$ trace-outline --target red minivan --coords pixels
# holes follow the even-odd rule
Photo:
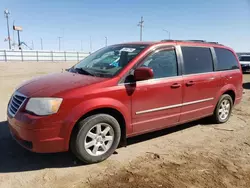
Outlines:
[[[98,50],[64,72],[46,75],[29,81],[21,85],[13,94],[8,105],[8,121],[11,133],[14,139],[24,147],[32,151],[41,153],[60,152],[71,150],[79,159],[86,163],[94,163],[102,161],[109,157],[115,151],[119,143],[126,143],[126,138],[153,131],[158,130],[210,116],[215,123],[224,123],[229,119],[233,106],[239,103],[242,97],[242,70],[235,52],[231,49],[215,42],[209,42],[198,40],[181,41],[177,40],[165,40],[158,42],[141,42],[112,45]]]

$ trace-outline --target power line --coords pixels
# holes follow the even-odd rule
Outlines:
[[[144,22],[143,17],[142,15],[141,20],[138,24],[137,26],[141,27],[140,28],[140,41],[142,41],[142,33],[144,25],[143,26]]]

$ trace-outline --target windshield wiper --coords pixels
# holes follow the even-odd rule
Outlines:
[[[75,68],[75,70],[79,73],[85,74],[86,75],[95,76],[95,75],[89,72],[82,68]]]

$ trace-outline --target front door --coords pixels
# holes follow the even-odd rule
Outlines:
[[[133,130],[134,134],[139,133],[147,132],[152,130],[156,130],[176,124],[179,120],[180,116],[182,99],[183,81],[182,77],[178,73],[178,66],[176,54],[175,49],[171,48],[163,49],[152,53],[142,62],[141,66],[152,68],[154,73],[154,78],[150,80],[136,82],[136,83],[132,97],[132,118]]]
[[[179,121],[184,122],[188,121],[212,114],[214,109],[217,102],[216,100],[216,96],[220,88],[221,77],[219,72],[214,72],[214,65],[212,56],[210,48],[200,47],[181,47],[183,56],[183,79],[184,83],[183,88],[183,102],[181,112],[181,117]]]

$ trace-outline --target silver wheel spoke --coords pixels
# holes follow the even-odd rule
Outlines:
[[[219,113],[222,113],[223,111],[223,109],[219,109]]]
[[[106,145],[104,144],[102,144],[101,147],[103,150],[104,151],[108,150],[106,149]]]
[[[97,135],[89,131],[87,135],[89,137],[93,139],[96,138]]]
[[[99,146],[97,145],[95,145],[92,152],[94,153],[92,154],[96,154],[99,148]]]
[[[105,136],[105,139],[103,140],[108,141],[112,141],[113,140],[113,136]]]
[[[91,141],[85,144],[85,146],[87,149],[93,146],[94,144],[95,146],[96,141],[94,140]]]
[[[101,132],[101,124],[97,124],[96,127],[96,134],[100,134]]]
[[[107,135],[108,131],[109,133],[110,127],[106,127],[102,133],[105,135]]]

